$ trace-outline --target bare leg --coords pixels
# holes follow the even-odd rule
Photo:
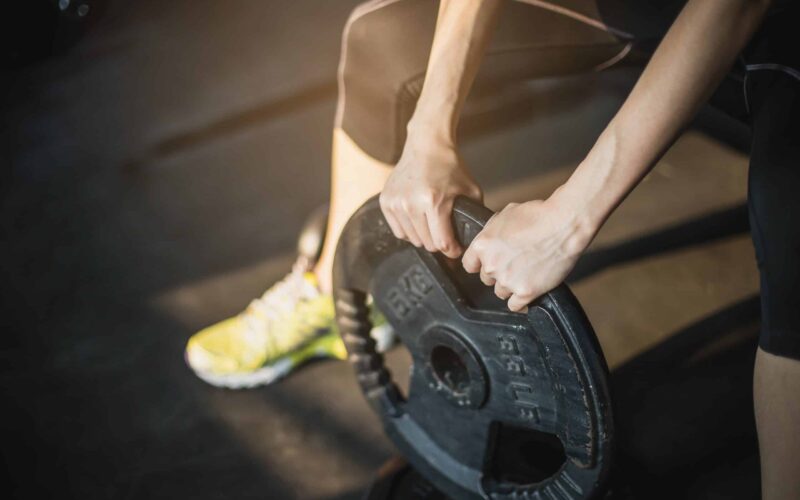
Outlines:
[[[331,272],[336,245],[340,234],[345,224],[350,217],[367,199],[381,191],[391,171],[391,165],[378,161],[367,154],[340,128],[335,128],[333,134],[332,171],[332,186],[328,225],[324,246],[315,270],[322,292],[331,292]]]
[[[754,376],[754,401],[761,459],[762,483],[762,499],[767,500],[795,500],[800,498],[800,418],[800,361],[770,354],[758,348]]]

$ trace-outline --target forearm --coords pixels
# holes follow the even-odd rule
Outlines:
[[[418,138],[431,139],[450,145],[455,145],[455,131],[463,103],[475,77],[503,0],[466,1],[462,0],[441,0],[436,28],[424,84],[415,112],[408,126],[409,138],[413,140]]]
[[[724,77],[738,54],[759,26],[769,3],[750,0],[690,0],[669,31],[621,109],[601,135],[589,154],[560,191],[559,196],[580,207],[581,219],[579,223],[591,237],[615,208],[655,164]]]

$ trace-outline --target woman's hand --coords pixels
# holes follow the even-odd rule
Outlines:
[[[507,302],[510,310],[521,311],[532,301],[559,285],[573,268],[578,258],[588,246],[595,233],[573,204],[559,198],[558,191],[546,201],[537,200],[521,204],[511,203],[491,218],[484,228],[475,238],[463,256],[462,263],[467,272],[480,274],[481,281],[488,286],[494,286],[496,295]]]
[[[406,143],[401,157],[380,195],[380,205],[384,215],[395,236],[408,241],[418,247],[423,247],[431,252],[439,251],[453,259],[461,255],[462,250],[455,236],[451,218],[455,196],[464,195],[481,203],[483,193],[464,165],[455,147],[446,142],[427,138],[420,140],[410,138]]]
[[[505,2],[501,0],[485,0],[478,2],[467,2],[456,0],[444,0],[439,3],[439,13],[423,86],[412,117],[407,126],[408,136],[399,162],[388,180],[380,197],[381,209],[395,236],[432,252],[439,251],[451,258],[460,257],[462,250],[455,237],[451,219],[455,196],[463,195],[480,202],[482,198],[481,190],[465,167],[455,147],[457,126],[462,107],[476,74],[482,57],[500,10]]]

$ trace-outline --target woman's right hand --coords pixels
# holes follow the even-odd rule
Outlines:
[[[395,236],[432,252],[438,251],[451,258],[458,258],[463,251],[455,236],[451,218],[455,198],[460,194],[482,203],[482,191],[468,171],[456,149],[452,144],[427,137],[421,140],[409,138],[406,142],[402,155],[380,194],[380,205],[384,215]]]

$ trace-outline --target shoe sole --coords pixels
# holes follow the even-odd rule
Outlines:
[[[301,352],[308,352],[293,360],[291,354],[278,358],[273,362],[252,372],[223,375],[217,375],[196,371],[186,362],[198,378],[215,387],[230,389],[246,389],[270,384],[284,377],[305,363],[313,359],[324,358],[339,358],[323,347],[313,348],[314,343],[321,339],[315,339],[306,346],[300,349]],[[384,324],[371,330],[370,336],[376,341],[376,351],[385,352],[394,344],[395,334],[390,325]]]

